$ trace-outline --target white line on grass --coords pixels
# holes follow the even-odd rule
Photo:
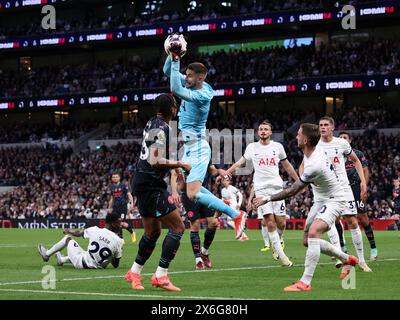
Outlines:
[[[137,297],[150,298],[178,299],[192,299],[215,300],[228,300],[226,299],[233,300],[266,300],[264,299],[252,299],[229,297],[210,297],[196,296],[166,295],[162,295],[130,294],[105,293],[91,292],[73,292],[65,291],[43,290],[39,290],[17,289],[0,289],[0,292],[23,293],[45,293],[49,294],[72,295],[81,295],[94,296],[117,297],[129,297],[133,298]]]
[[[198,273],[221,272],[235,271],[250,270],[265,269],[284,268],[278,264],[276,265],[261,266],[245,267],[229,268],[213,269],[209,269],[201,271],[192,270],[184,271],[179,271],[169,272],[169,274],[187,274]],[[86,277],[74,278],[66,278],[59,280],[55,280],[55,282],[82,281],[85,280],[110,279],[119,278],[123,278],[125,275],[111,275],[109,276]],[[0,283],[0,286],[12,285],[27,284],[33,284],[42,283],[42,279],[37,281],[24,281],[18,282]],[[389,258],[387,259],[381,259],[376,262],[381,262],[400,261],[400,258]],[[332,265],[333,267],[333,262],[326,262],[322,263],[317,264],[319,265]],[[304,264],[294,264],[293,267],[304,267]],[[154,273],[147,273],[142,276],[152,276]]]

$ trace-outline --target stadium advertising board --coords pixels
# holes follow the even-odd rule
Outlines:
[[[302,24],[319,21],[340,21],[343,17],[342,8],[336,8],[328,10],[314,9],[315,10],[287,12],[280,12],[270,13],[252,16],[246,16],[222,18],[204,21],[198,21],[152,24],[154,25],[90,31],[84,32],[62,33],[52,35],[48,35],[13,38],[7,38],[0,41],[0,51],[4,50],[24,48],[36,48],[54,46],[58,46],[68,44],[81,44],[99,42],[109,42],[117,40],[131,40],[137,38],[144,38],[162,36],[176,32],[187,33],[244,30],[254,28],[267,27],[273,25],[279,25]],[[356,7],[356,17],[364,18],[368,17],[372,19],[379,16],[383,17],[396,15],[400,13],[400,3],[393,1],[384,2],[369,4],[361,4]]]
[[[288,80],[278,81],[271,83],[242,83],[219,85],[214,88],[214,95],[215,99],[247,98],[260,97],[276,94],[312,94],[336,92],[358,92],[372,90],[381,90],[400,89],[400,73],[392,73],[394,74],[368,76],[362,75],[344,76],[340,76],[320,78],[311,78],[299,80]],[[0,111],[42,109],[47,109],[67,107],[127,105],[154,100],[159,94],[167,92],[169,88],[159,88],[157,89],[144,89],[105,94],[106,93],[96,94],[67,95],[52,97],[28,99],[30,98],[23,98],[0,99]]]
[[[80,229],[87,228],[93,226],[105,227],[105,219],[64,219],[60,220],[36,219],[0,219],[0,228],[31,229],[65,229],[63,228]],[[397,230],[397,220],[369,220],[374,230]],[[286,230],[303,230],[305,225],[306,219],[288,219],[286,223]],[[257,219],[248,219],[246,224],[248,229],[260,229],[260,221]],[[143,228],[141,219],[130,220],[130,221],[134,228]],[[347,225],[345,220],[342,220],[344,227],[347,231]]]

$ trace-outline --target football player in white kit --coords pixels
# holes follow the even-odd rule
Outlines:
[[[322,235],[331,228],[335,228],[335,221],[346,207],[346,201],[344,191],[332,163],[321,149],[316,147],[320,137],[318,126],[313,124],[302,124],[298,132],[297,139],[298,145],[302,150],[304,154],[304,158],[303,162],[304,166],[303,174],[292,186],[276,194],[266,196],[258,197],[253,201],[255,206],[259,207],[271,201],[279,201],[295,195],[304,189],[307,185],[311,184],[314,196],[314,203],[308,215],[304,232],[304,244],[307,248],[305,263],[305,269],[302,278],[293,285],[284,288],[285,292],[296,291],[311,291],[311,282],[321,253],[339,258],[346,267],[346,274],[340,274],[342,279],[350,273],[350,266],[354,266],[358,263],[358,259],[343,252],[327,241],[321,239]]]
[[[319,125],[321,138],[318,145],[326,154],[333,164],[340,181],[345,191],[347,206],[342,215],[346,221],[351,233],[353,244],[356,250],[359,261],[359,267],[365,272],[372,272],[365,260],[364,255],[362,234],[358,222],[357,216],[358,212],[354,196],[348,178],[345,166],[346,158],[353,161],[356,170],[360,178],[361,200],[365,202],[367,198],[367,186],[363,168],[360,161],[350,145],[345,139],[334,137],[333,134],[335,127],[335,123],[333,118],[327,116],[320,118]],[[336,228],[332,228],[328,233],[331,243],[338,248],[341,248],[339,236]],[[337,263],[336,267],[340,267],[340,263]]]
[[[123,240],[117,235],[121,230],[121,220],[118,214],[112,213],[107,215],[105,228],[91,227],[84,230],[76,230],[64,229],[65,236],[48,250],[41,244],[38,245],[38,252],[46,263],[52,255],[56,254],[57,264],[61,266],[66,263],[71,263],[77,269],[101,269],[106,267],[111,262],[114,268],[118,268],[122,252]],[[78,237],[83,237],[90,240],[87,251],[84,251],[79,245],[71,236]],[[67,256],[62,256],[60,251],[67,247]]]
[[[243,199],[243,195],[242,194],[235,186],[231,185],[231,179],[228,177],[223,179],[223,186],[224,186],[221,191],[221,196],[223,201],[231,207],[236,210],[240,210],[242,203]],[[234,229],[235,229],[235,225],[233,219],[226,215],[228,225]],[[249,240],[247,235],[243,232],[242,236],[237,240],[241,241],[244,241]]]
[[[231,166],[225,173],[228,177],[238,168],[244,165],[246,161],[251,160],[253,164],[254,172],[253,182],[255,194],[258,197],[267,196],[275,193],[283,189],[283,182],[279,172],[279,162],[287,172],[295,181],[299,178],[293,167],[287,159],[286,153],[282,144],[271,140],[272,132],[272,125],[267,121],[263,121],[258,128],[259,142],[251,143],[247,146],[245,153],[241,159]],[[263,224],[267,226],[269,238],[275,253],[276,259],[279,258],[284,266],[292,266],[292,263],[284,252],[280,239],[286,226],[286,207],[284,201],[273,202],[268,203],[258,208],[258,217],[263,220]]]

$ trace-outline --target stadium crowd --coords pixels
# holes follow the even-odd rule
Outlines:
[[[54,146],[19,149],[0,149],[0,160],[3,165],[0,169],[0,179],[14,179],[19,185],[10,191],[0,195],[0,216],[7,218],[19,218],[40,217],[66,219],[73,218],[101,218],[107,213],[108,203],[111,194],[109,189],[111,173],[117,171],[121,173],[122,179],[128,183],[134,173],[135,164],[141,146],[133,143],[125,145],[119,144],[109,148],[103,147],[96,151],[87,151],[74,155],[71,149]],[[363,151],[369,161],[370,178],[367,211],[370,218],[380,219],[399,218],[400,201],[399,197],[400,185],[397,179],[400,175],[400,134],[388,136],[373,131],[353,137],[353,146]],[[308,191],[289,200],[287,204],[287,216],[294,218],[305,218],[309,211],[312,200],[312,194]],[[302,156],[293,137],[284,143],[289,159],[297,169],[301,161]],[[246,204],[251,186],[251,175],[235,176],[233,183],[244,195],[244,205]],[[220,197],[220,188],[212,178],[207,188]],[[285,186],[293,182],[284,172],[283,177]],[[134,206],[131,217],[137,216],[139,210]]]
[[[193,7],[169,12],[162,10],[158,12],[149,12],[144,9],[142,13],[132,11],[131,1],[126,1],[126,7],[116,14],[102,15],[98,13],[104,10],[99,10],[100,6],[80,7],[80,18],[71,19],[63,16],[63,12],[61,9],[57,16],[56,27],[55,31],[51,29],[47,30],[42,28],[41,23],[42,16],[38,16],[28,22],[13,25],[0,23],[0,40],[9,37],[55,33],[79,32],[83,31],[130,27],[180,21],[203,21],[223,17],[253,15],[279,11],[290,11],[314,9],[338,5],[340,1],[327,4],[320,0],[291,0],[283,1],[277,0],[259,1],[238,1],[238,6],[225,6],[215,3],[211,6],[206,4],[202,6]],[[355,0],[344,2],[347,4],[355,4],[363,2],[379,2],[368,0]],[[103,9],[109,5],[105,4]]]
[[[370,39],[363,42],[349,42],[341,43],[333,41],[328,45],[323,44],[317,48],[313,45],[289,48],[279,47],[265,47],[260,49],[220,51],[210,54],[189,54],[183,58],[182,66],[186,66],[191,61],[201,61],[207,66],[209,71],[207,81],[212,85],[235,82],[246,82],[271,81],[333,75],[356,74],[385,74],[400,70],[400,41]],[[64,94],[112,91],[145,88],[168,87],[168,78],[162,73],[162,62],[159,58],[148,61],[134,55],[131,59],[127,60],[121,58],[114,62],[87,64],[82,65],[52,66],[36,68],[26,72],[20,72],[9,70],[0,70],[0,97],[33,96],[48,96]]]
[[[17,124],[1,125],[0,130],[0,144],[19,143],[36,143],[40,142],[47,143],[53,143],[71,141],[80,137],[97,127],[96,123],[87,122],[84,124],[64,124],[61,126],[57,126],[48,124],[44,125],[35,124]]]

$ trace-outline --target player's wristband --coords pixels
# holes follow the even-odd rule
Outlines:
[[[270,202],[271,200],[271,196],[266,196],[262,197],[263,201]]]

